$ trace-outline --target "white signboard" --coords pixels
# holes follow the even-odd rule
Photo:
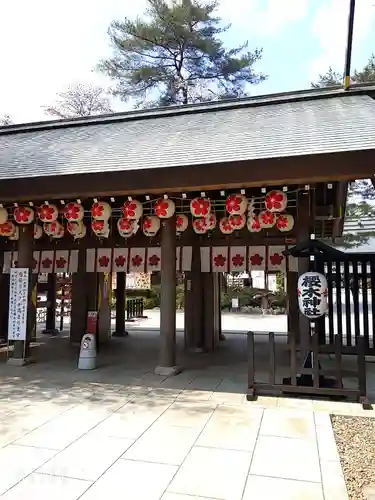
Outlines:
[[[8,340],[19,340],[23,341],[26,340],[27,318],[28,296],[29,270],[28,268],[12,268],[10,272],[10,284],[9,307],[8,338]]]
[[[232,298],[231,303],[232,301],[232,309],[238,309],[239,307],[239,298]]]

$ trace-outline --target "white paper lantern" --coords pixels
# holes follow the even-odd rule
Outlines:
[[[108,203],[103,201],[99,201],[99,202],[94,203],[91,208],[91,214],[93,219],[100,221],[108,221],[111,216],[112,211],[111,207]]]
[[[261,228],[265,228],[265,229],[274,227],[276,223],[276,214],[267,210],[260,212],[258,217],[260,222]]]
[[[59,239],[63,238],[64,234],[65,234],[65,230],[63,225],[61,223],[60,226],[56,234],[53,234],[52,237],[54,239]]]
[[[208,231],[213,230],[215,229],[217,222],[216,214],[212,213],[205,217],[205,221],[206,225]]]
[[[196,234],[203,234],[207,233],[208,229],[207,228],[206,218],[195,218],[192,223],[193,229]]]
[[[155,202],[154,208],[155,214],[155,215],[160,218],[166,219],[171,217],[174,215],[175,211],[175,203],[170,199],[160,199]]]
[[[253,233],[257,233],[261,232],[262,229],[259,218],[257,215],[250,215],[247,220],[247,227],[248,231]]]
[[[193,217],[204,217],[208,216],[211,212],[211,201],[207,198],[198,197],[194,199],[193,199],[190,204],[190,210]]]
[[[302,314],[312,320],[320,317],[324,315],[328,308],[328,285],[326,277],[323,274],[315,272],[308,272],[301,275],[298,280],[298,300],[299,308]]]
[[[38,224],[34,224],[34,239],[38,240],[39,239],[43,236],[43,228]]]
[[[83,225],[81,230],[82,231],[74,235],[74,239],[81,239],[85,237],[87,232],[87,229],[85,225]]]
[[[228,197],[225,204],[226,205],[226,209],[230,216],[231,215],[241,215],[245,214],[248,204],[248,199],[243,195],[239,193],[237,193],[229,196]]]
[[[0,225],[5,224],[8,220],[8,213],[6,209],[2,207],[0,207]]]
[[[82,233],[84,225],[82,221],[77,221],[79,222],[68,222],[67,225],[67,229],[68,233],[74,237],[78,234]]]
[[[4,236],[7,237],[11,236],[14,232],[16,227],[14,223],[10,221],[8,221],[0,225],[0,236]]]
[[[117,225],[118,231],[121,237],[129,237],[133,235],[134,231],[134,227],[135,221],[123,217],[119,219],[118,218]]]
[[[65,206],[64,211],[64,215],[65,219],[69,222],[78,222],[83,220],[84,216],[84,210],[83,205],[77,202],[70,202]]]
[[[138,220],[142,217],[143,213],[143,207],[142,203],[137,200],[129,200],[124,203],[124,204],[122,208],[123,217],[127,219],[134,220]]]
[[[228,219],[230,224],[235,231],[240,230],[242,230],[246,225],[247,220],[245,214],[240,214],[242,215],[230,215]]]
[[[15,208],[13,213],[14,217],[14,219],[18,224],[22,225],[26,225],[30,224],[34,222],[35,214],[34,210],[31,207],[27,206],[22,206]]]
[[[161,225],[160,220],[158,217],[154,216],[147,216],[143,218],[142,228],[143,232],[146,236],[151,237],[155,236],[159,230]]]
[[[234,230],[230,222],[228,217],[223,217],[219,222],[219,227],[221,232],[226,235],[232,234]]]
[[[279,231],[284,232],[288,232],[292,230],[294,226],[294,219],[293,215],[287,214],[281,214],[277,216],[276,226]]]
[[[95,235],[100,238],[108,238],[110,229],[109,230],[109,225],[107,221],[103,220],[92,220],[91,228]]]
[[[19,238],[19,227],[17,226],[15,226],[14,231],[9,237],[8,239],[14,241],[18,240]]]
[[[287,194],[282,191],[278,190],[272,190],[266,194],[265,201],[265,206],[267,211],[274,212],[281,212],[285,210],[287,206]]]
[[[37,208],[37,214],[40,221],[44,223],[44,222],[48,223],[56,221],[58,217],[59,213],[59,211],[56,205],[52,204],[44,204]]]
[[[51,223],[44,223],[43,226],[44,231],[47,235],[51,237],[55,237],[60,234],[61,234],[61,229],[63,229],[63,226],[57,221],[55,221]]]
[[[177,214],[176,217],[176,231],[177,233],[181,233],[185,231],[188,227],[189,220],[187,216],[184,214]]]

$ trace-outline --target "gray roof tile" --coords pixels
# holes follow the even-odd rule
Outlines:
[[[132,170],[181,166],[326,153],[371,149],[375,149],[375,101],[367,95],[348,95],[290,102],[271,101],[265,104],[253,106],[213,106],[211,110],[194,108],[194,112],[183,112],[151,113],[148,117],[135,115],[112,122],[97,122],[72,126],[54,126],[26,131],[0,134],[0,179],[54,176],[95,172]]]

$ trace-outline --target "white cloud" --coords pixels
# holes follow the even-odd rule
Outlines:
[[[322,54],[311,63],[311,78],[314,79],[319,74],[325,73],[329,66],[341,72],[344,67],[347,37],[349,6],[349,0],[345,1],[341,0],[319,0],[323,4],[317,11],[314,19],[312,23],[312,34],[317,37]],[[375,4],[374,0],[358,0],[356,4],[354,30],[353,37],[353,50],[368,36],[375,18]],[[371,47],[369,47],[369,56],[371,52]]]
[[[287,29],[288,25],[301,20],[307,16],[308,12],[309,0],[221,0],[220,5],[220,12],[224,19],[228,20],[239,29],[244,28],[252,35],[273,36],[277,34],[283,29]]]

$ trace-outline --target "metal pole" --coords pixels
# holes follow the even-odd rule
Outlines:
[[[345,66],[344,77],[344,90],[350,90],[350,82],[351,60],[352,53],[353,33],[354,22],[355,8],[355,0],[350,0],[349,14],[348,21],[347,45],[346,52]]]

